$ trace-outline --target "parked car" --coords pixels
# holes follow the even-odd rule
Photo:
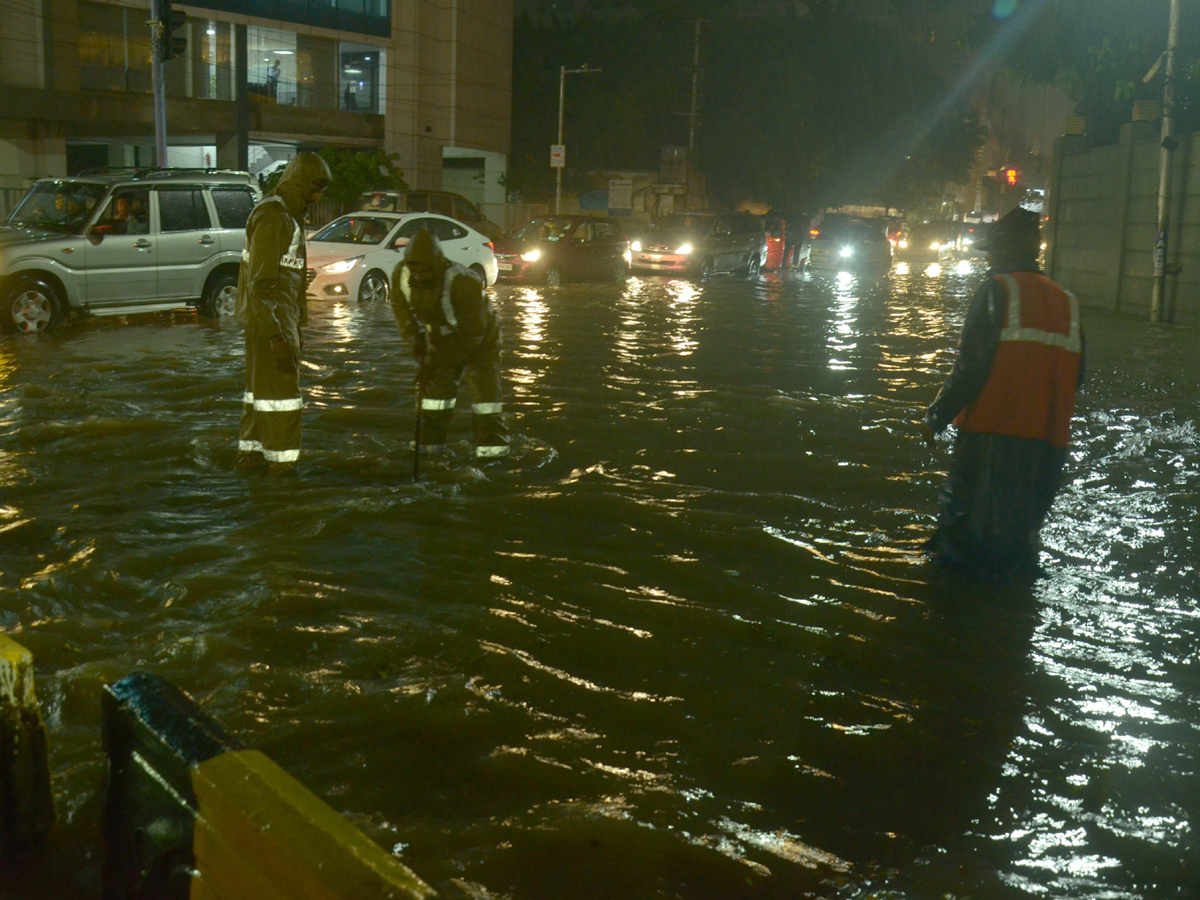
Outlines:
[[[459,195],[450,192],[429,190],[411,190],[407,191],[375,191],[362,193],[356,204],[356,211],[385,212],[430,212],[456,219],[496,241],[503,237],[503,231],[499,226],[485,218],[471,201]]]
[[[403,257],[404,249],[415,234],[426,229],[439,238],[444,253],[451,261],[475,270],[489,286],[496,282],[497,265],[492,242],[484,235],[456,220],[435,214],[374,212],[345,214],[318,230],[307,242],[308,276],[307,298],[311,300],[354,299],[363,302],[389,300],[392,272]]]
[[[743,272],[752,278],[757,276],[766,258],[767,242],[761,218],[749,213],[699,211],[675,213],[656,223],[631,244],[633,269],[647,272],[682,274],[703,279],[720,272]]]
[[[809,265],[816,269],[841,270],[887,268],[890,264],[892,256],[891,244],[887,235],[887,223],[882,219],[835,214],[825,216],[812,231]]]
[[[154,168],[150,169],[108,169],[72,178],[48,178],[37,181],[0,228],[0,327],[7,331],[38,332],[54,327],[72,312],[119,314],[193,307],[206,317],[232,314],[247,217],[260,195],[255,181],[245,172]]]
[[[781,269],[785,263],[785,253],[787,237],[787,227],[784,218],[772,215],[763,216],[763,223],[767,246],[767,252],[761,268],[769,270]]]
[[[558,285],[566,281],[601,280],[624,282],[629,274],[630,244],[616,220],[583,216],[551,216],[532,220],[520,229],[512,238],[501,241],[497,247],[499,278],[505,281]]]

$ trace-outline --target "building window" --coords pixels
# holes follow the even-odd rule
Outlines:
[[[353,112],[368,112],[382,114],[383,110],[382,86],[380,75],[384,70],[384,50],[375,46],[345,42],[339,44],[340,82],[340,109]]]
[[[190,6],[299,24],[387,38],[391,37],[391,0],[191,0]]]
[[[141,92],[152,92],[152,70],[151,37],[144,10],[81,0],[78,5],[80,28],[78,41],[80,64],[80,84],[87,89]]]

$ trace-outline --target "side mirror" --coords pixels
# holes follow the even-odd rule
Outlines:
[[[397,251],[403,250],[410,243],[410,238],[406,237],[397,237],[391,245],[391,249]]]

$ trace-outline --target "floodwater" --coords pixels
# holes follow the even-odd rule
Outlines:
[[[232,470],[242,379],[240,330],[183,314],[83,321],[41,338],[0,337],[0,628],[35,652],[61,824],[36,874],[0,882],[3,897],[98,897],[101,853],[100,687],[138,669],[158,672],[186,691],[249,745],[264,751],[450,899],[565,900],[648,898],[1193,898],[1200,895],[1197,602],[1200,359],[1194,330],[1086,313],[1090,379],[1078,405],[1070,476],[1044,532],[1043,576],[1031,585],[993,586],[949,577],[922,561],[950,446],[924,447],[917,422],[949,368],[965,305],[980,275],[895,271],[879,279],[788,274],[705,283],[633,278],[626,284],[500,289],[515,459],[473,468],[466,408],[455,418],[454,456],[412,478],[413,366],[387,306],[314,307],[305,372],[304,449],[299,478],[243,477]]]

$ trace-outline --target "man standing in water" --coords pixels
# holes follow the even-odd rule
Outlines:
[[[1084,374],[1084,343],[1078,300],[1042,274],[1036,260],[1040,250],[1039,221],[1037,214],[1018,207],[1000,219],[982,244],[991,264],[988,280],[977,290],[968,310],[954,368],[924,418],[927,444],[953,421],[957,429],[947,486],[943,489],[938,529],[925,548],[936,561],[985,577],[1000,578],[1036,571],[1039,531],[1060,486],[1076,392]]]
[[[500,363],[501,334],[497,316],[480,277],[475,272],[446,260],[437,237],[422,229],[410,240],[404,260],[395,268],[392,301],[400,331],[421,363],[418,378],[422,387],[421,410],[427,443],[420,449],[435,452],[444,450],[460,381],[465,372],[473,390],[473,428],[477,460],[507,456],[509,452],[507,429],[502,418]]]
[[[253,469],[266,464],[273,474],[292,472],[299,457],[302,403],[298,380],[299,360],[303,345],[302,327],[306,324],[306,251],[302,225],[304,212],[328,186],[331,176],[326,162],[313,152],[300,152],[288,163],[276,188],[255,206],[246,225],[246,244],[239,272],[236,317],[245,327],[246,383],[240,428],[238,468]]]

